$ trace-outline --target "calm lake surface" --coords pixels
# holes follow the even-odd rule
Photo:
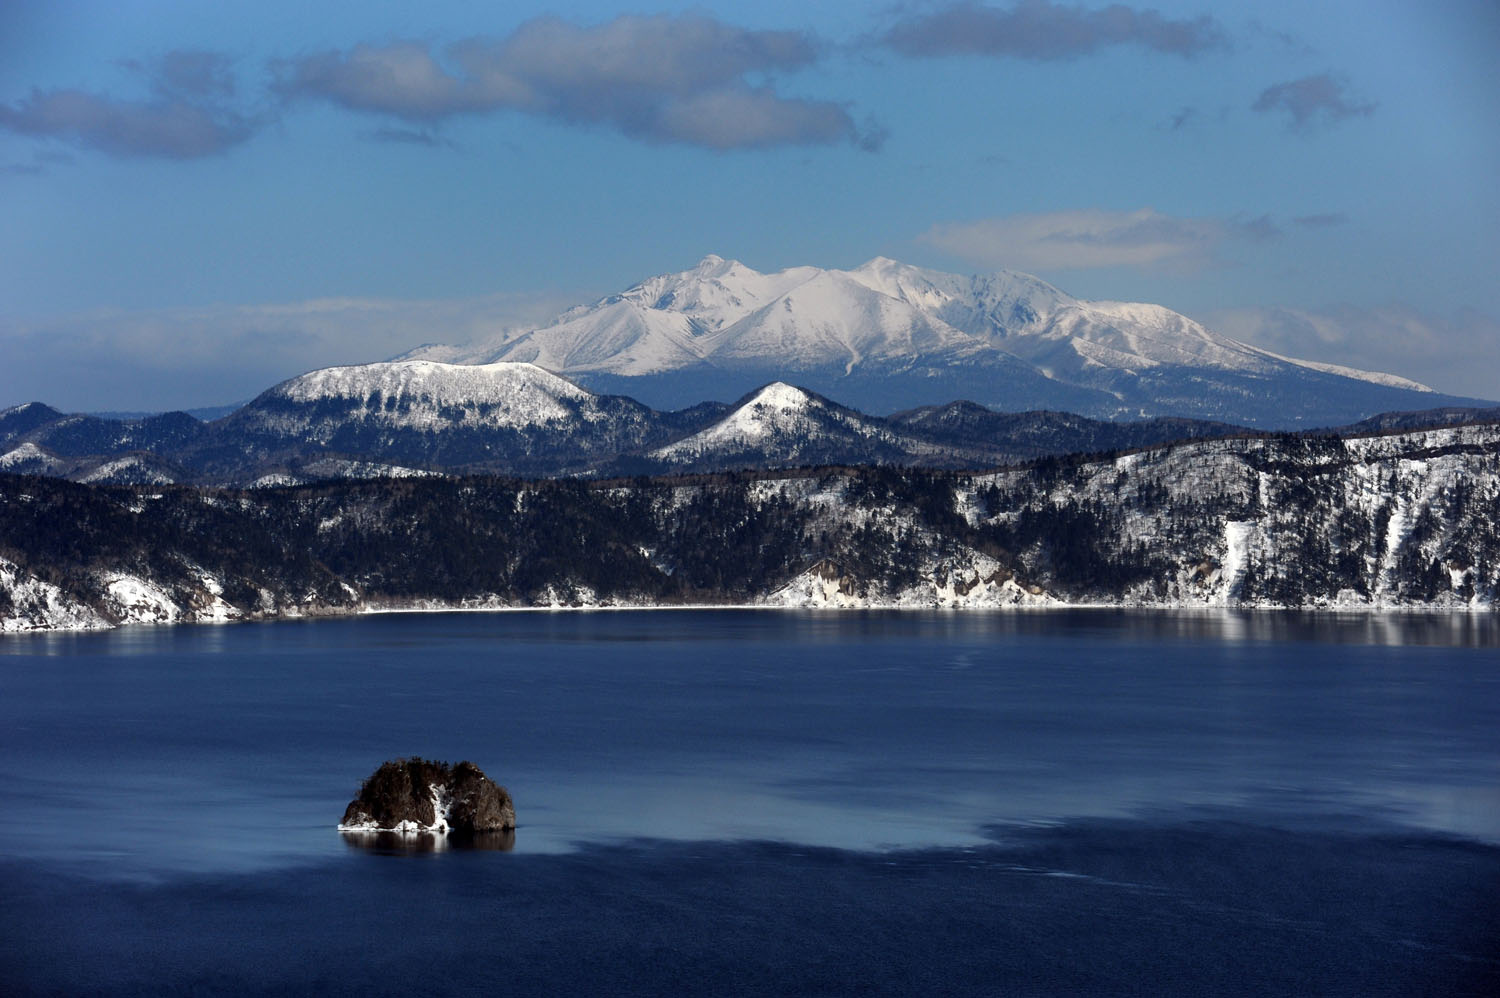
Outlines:
[[[1493,617],[1088,612],[1010,613],[823,613],[758,611],[419,614],[0,638],[0,773],[6,789],[0,856],[0,977],[28,992],[393,992],[1132,993],[1495,993],[1500,980],[1500,623]],[[405,755],[475,762],[513,793],[520,825],[512,851],[371,847],[343,839],[333,828],[359,784],[382,760]]]

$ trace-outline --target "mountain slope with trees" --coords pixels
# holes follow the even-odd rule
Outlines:
[[[1500,426],[1488,424],[1362,437],[1265,437],[1202,441],[1112,455],[1048,459],[985,474],[873,467],[605,480],[524,481],[489,477],[382,479],[243,491],[176,487],[89,486],[40,477],[0,476],[0,626],[7,630],[354,612],[382,607],[745,604],[800,606],[1000,606],[1059,602],[1175,606],[1387,607],[1494,608],[1500,579]]]

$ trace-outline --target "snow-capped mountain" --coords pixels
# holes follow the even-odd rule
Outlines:
[[[840,463],[890,463],[911,461],[924,451],[936,456],[942,449],[901,434],[881,421],[836,404],[815,394],[778,381],[737,402],[723,418],[701,430],[646,453],[646,458],[667,467],[711,469],[741,466],[772,467]]]
[[[536,426],[574,419],[600,419],[603,407],[598,397],[565,379],[528,363],[497,363],[478,366],[446,364],[427,361],[404,361],[320,369],[286,381],[261,394],[241,411],[244,424],[317,438],[330,436],[351,421],[392,429],[440,430],[478,424],[514,428]]]
[[[1429,407],[1449,401],[1424,386],[1397,376],[1294,360],[1219,335],[1184,316],[1154,304],[1082,301],[1030,275],[1008,272],[971,276],[948,274],[878,258],[848,272],[802,266],[764,275],[738,262],[710,255],[689,271],[653,277],[615,296],[569,310],[548,326],[470,345],[419,348],[407,358],[430,356],[472,364],[522,360],[565,375],[595,390],[625,393],[656,406],[683,406],[711,395],[734,397],[768,381],[790,380],[869,412],[881,413],[964,398],[1001,410],[1060,409],[1109,419],[1169,415],[1217,419],[1266,428],[1348,423],[1380,411]]]
[[[714,404],[663,414],[625,397],[598,395],[531,364],[452,365],[428,361],[401,361],[317,370],[278,384],[227,416],[206,423],[180,412],[135,419],[110,419],[59,412],[36,402],[0,411],[0,472],[42,474],[81,481],[282,484],[332,477],[406,476],[430,473],[564,474],[585,471],[697,431],[719,417],[727,407]]]
[[[598,395],[534,365],[513,362],[473,365],[402,361],[318,370],[276,385],[228,416],[206,423],[180,412],[126,420],[65,413],[34,403],[0,411],[0,474],[32,474],[89,482],[275,486],[327,479],[466,474],[615,477],[655,473],[873,464],[954,469],[989,468],[1053,455],[1126,449],[1188,439],[1243,436],[1244,426],[1176,417],[1111,422],[1055,411],[999,412],[965,401],[908,410],[886,417],[868,415],[811,391],[779,381],[762,386],[732,405],[710,402],[677,411],[657,411],[629,398]],[[1446,407],[1419,412],[1388,413],[1352,428],[1367,433],[1494,421],[1500,410]]]
[[[244,466],[247,453],[264,464],[278,459],[303,461],[333,455],[362,458],[408,469],[450,468],[530,473],[587,469],[592,462],[659,444],[712,418],[718,409],[696,414],[661,414],[629,398],[597,395],[535,365],[517,362],[465,365],[410,360],[317,370],[277,385],[214,425],[212,453],[204,455],[212,466],[223,460]]]

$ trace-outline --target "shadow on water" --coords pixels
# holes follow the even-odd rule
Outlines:
[[[340,837],[350,849],[382,855],[411,855],[459,851],[512,851],[515,846],[515,830],[466,833],[409,833],[390,831],[340,830]]]
[[[1230,811],[1215,817],[1071,822],[998,832],[995,845],[902,851],[855,851],[761,841],[639,841],[585,847],[563,855],[451,853],[433,862],[324,863],[294,870],[168,879],[155,884],[102,883],[0,858],[0,910],[25,914],[7,923],[0,949],[0,976],[12,993],[299,993],[367,995],[398,993],[620,994],[1027,995],[1089,994],[1248,995],[1500,994],[1500,946],[1493,920],[1500,880],[1500,847],[1379,827],[1277,829]]]

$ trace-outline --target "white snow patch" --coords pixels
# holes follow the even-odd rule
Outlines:
[[[136,483],[158,485],[175,484],[174,478],[137,455],[128,455],[104,462],[77,480],[86,483],[100,483],[114,481],[124,478]]]
[[[1242,587],[1248,561],[1248,550],[1256,525],[1254,521],[1226,521],[1224,528],[1225,551],[1221,569],[1222,597],[1226,602],[1236,596]]]
[[[25,464],[34,464],[49,471],[62,467],[63,463],[59,459],[30,442],[25,442],[0,456],[0,469],[9,469]]]
[[[439,844],[450,830],[451,799],[439,786],[430,786],[429,791],[434,813],[433,823],[425,825],[413,819],[404,820],[391,827],[382,827],[368,814],[361,815],[363,819],[337,825],[339,832],[354,833],[395,833],[405,835],[437,835]]]
[[[72,598],[56,586],[23,573],[19,566],[0,557],[0,589],[9,597],[10,607],[0,619],[0,633],[51,630],[102,629],[112,625],[92,609]]]
[[[183,609],[165,591],[149,582],[134,576],[121,574],[104,576],[105,589],[110,600],[123,622],[138,623],[174,623],[183,617]]]
[[[284,473],[271,473],[257,478],[249,484],[249,488],[255,489],[291,486],[306,484],[307,479]]]

